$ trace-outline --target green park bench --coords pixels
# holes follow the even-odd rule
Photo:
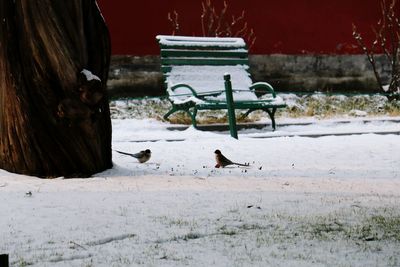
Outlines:
[[[229,118],[234,117],[234,121],[228,123],[236,125],[234,114],[235,109],[247,110],[244,117],[256,110],[262,110],[268,113],[271,119],[273,129],[275,130],[275,113],[277,109],[287,107],[284,102],[275,92],[272,86],[265,82],[252,82],[249,71],[248,52],[247,46],[242,38],[235,38],[191,37],[158,35],[157,39],[161,50],[161,68],[165,80],[164,84],[172,107],[164,116],[165,120],[172,114],[178,111],[187,112],[190,116],[194,127],[196,127],[196,116],[198,110],[213,110],[228,109]],[[230,105],[229,94],[233,97],[233,104]],[[233,105],[233,114],[229,112]]]

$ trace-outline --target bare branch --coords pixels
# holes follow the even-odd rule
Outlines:
[[[178,14],[175,10],[173,11],[174,17],[172,17],[171,13],[168,13],[168,19],[170,22],[172,26],[173,30],[172,35],[174,35],[179,32],[180,28],[179,29]]]
[[[245,11],[243,10],[239,16],[232,15],[230,16],[231,20],[228,19],[228,13],[229,5],[227,0],[224,0],[222,9],[218,10],[215,8],[211,0],[205,0],[201,2],[201,11],[200,20],[201,26],[202,36],[219,37],[241,37],[245,40],[248,45],[249,49],[254,45],[256,39],[255,34],[253,29],[249,30],[248,24],[245,20]],[[178,14],[175,10],[173,13],[174,14],[168,13],[168,19],[172,26],[174,35],[181,30],[178,21]]]
[[[389,83],[389,94],[388,98],[391,99],[399,97],[400,77],[399,55],[400,53],[400,24],[396,10],[397,0],[393,0],[388,4],[385,0],[381,0],[380,4],[381,10],[381,18],[377,23],[377,27],[372,29],[375,35],[375,39],[369,49],[362,38],[355,25],[353,25],[353,37],[366,55],[373,69],[377,81],[382,91],[383,89],[383,85],[379,72],[378,74],[375,58],[375,54],[377,51],[377,47],[379,47],[380,52],[383,53],[390,64],[391,68],[391,75]]]
[[[376,78],[378,84],[381,90],[383,91],[383,85],[379,74],[376,67],[376,61],[375,61],[373,52],[368,49],[363,40],[360,33],[359,34],[356,27],[353,23],[353,36],[356,41],[366,55],[373,69],[374,74]]]
[[[220,31],[222,24],[223,20],[225,19],[225,15],[228,8],[228,5],[226,1],[224,1],[224,7],[221,12],[221,13],[218,17],[218,18],[215,31],[215,36],[220,36],[221,32]]]

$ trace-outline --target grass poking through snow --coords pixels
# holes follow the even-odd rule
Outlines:
[[[294,94],[279,94],[287,104],[286,108],[277,110],[277,117],[287,117],[291,118],[306,117],[328,118],[348,116],[352,117],[367,116],[400,116],[400,101],[395,101],[389,102],[385,96],[377,95],[358,95],[354,96],[313,94],[299,96]],[[110,104],[112,118],[118,119],[137,118],[135,119],[151,118],[159,120],[163,120],[163,116],[171,107],[170,102],[166,99],[143,99],[139,100],[129,99],[123,99],[121,100],[112,100]],[[197,116],[198,124],[227,123],[227,114],[225,110],[218,110],[216,111],[199,111]],[[243,118],[244,111],[236,110],[237,122],[255,122],[269,117],[267,113],[259,111],[253,112],[249,117]],[[184,112],[178,112],[170,116],[169,121],[174,124],[191,124],[191,120],[188,114]]]

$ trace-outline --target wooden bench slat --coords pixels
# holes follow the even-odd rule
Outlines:
[[[161,71],[163,72],[164,78],[167,78],[170,74],[172,70],[173,66],[171,65],[161,65]],[[251,76],[251,75],[246,69],[247,76]],[[247,64],[243,64],[241,65],[247,66]],[[222,77],[224,73],[221,73],[221,77]],[[216,66],[218,66],[217,64]]]
[[[243,49],[248,50],[246,46],[241,47],[237,47],[221,46],[212,46],[214,45],[208,46],[192,46],[178,45],[168,46],[164,45],[160,45],[161,50],[169,49],[184,50],[209,50],[222,51],[236,49]]]
[[[200,50],[178,50],[172,49],[174,50],[161,50],[161,54],[162,60],[167,59],[165,58],[186,57],[191,57],[222,58],[243,58],[247,59],[248,55],[247,51],[234,51],[230,50],[222,51]]]
[[[225,65],[223,66],[230,65],[248,65],[248,59],[226,58],[163,58],[162,60],[162,64],[165,65]]]
[[[252,103],[248,102],[242,103],[238,102],[234,102],[234,108],[237,109],[251,109],[258,108],[256,109],[271,108],[283,108],[287,106],[284,104],[275,104],[270,102],[258,103],[254,102]],[[196,105],[198,110],[212,110],[227,109],[227,103],[225,102],[220,102],[218,103],[210,103],[200,104]]]

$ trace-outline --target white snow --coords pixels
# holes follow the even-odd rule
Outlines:
[[[97,76],[95,75],[90,71],[86,69],[84,69],[80,72],[85,75],[86,80],[89,81],[96,80],[101,81],[101,79]]]
[[[378,119],[367,122],[360,118],[343,124],[336,120],[318,121],[312,120],[279,120],[289,126],[279,126],[275,133],[269,129],[240,131],[238,140],[233,139],[225,132],[202,132],[191,127],[183,131],[167,131],[168,124],[150,120],[113,120],[113,149],[134,152],[148,148],[152,150],[152,158],[148,163],[139,164],[134,159],[117,153],[113,154],[114,167],[89,179],[60,179],[47,180],[13,174],[0,170],[0,253],[10,253],[11,266],[253,266],[398,266],[400,262],[399,223],[400,219],[400,172],[398,166],[400,159],[400,136],[371,134],[309,138],[301,137],[253,138],[261,136],[326,132],[347,132],[376,130],[399,131],[399,124]],[[250,163],[250,167],[216,169],[213,152],[217,147],[231,160]],[[300,122],[310,122],[310,125],[294,125]],[[170,143],[167,139],[184,140]],[[152,143],[144,140],[161,140]]]
[[[383,85],[382,88],[385,92],[388,92],[390,88],[390,84],[386,85]],[[395,93],[400,94],[400,87],[395,88],[398,89],[392,93]]]
[[[351,110],[349,113],[349,115],[351,115],[357,117],[365,117],[369,114],[367,112],[362,110],[358,110],[354,109],[355,110]]]
[[[180,84],[186,84],[192,87],[198,95],[217,94],[215,95],[205,97],[206,100],[218,100],[223,101],[226,99],[225,90],[225,84],[224,75],[230,74],[233,92],[234,101],[257,100],[257,96],[248,88],[252,85],[252,81],[248,72],[247,73],[248,66],[243,65],[227,66],[195,66],[197,67],[183,65],[185,66],[173,66],[166,80],[168,87],[168,91],[170,98],[173,102],[180,101],[188,101],[187,98],[192,93],[186,88],[182,87],[172,91],[170,88],[175,85]]]
[[[383,85],[382,87],[385,92],[388,92],[389,90],[390,85],[389,84],[387,85]]]
[[[207,47],[212,46],[226,47],[239,48],[247,46],[242,38],[228,37],[222,37],[224,38],[216,37],[199,37],[181,36],[159,35],[156,38],[160,44],[167,46],[175,46],[177,45],[182,46],[203,46]]]

